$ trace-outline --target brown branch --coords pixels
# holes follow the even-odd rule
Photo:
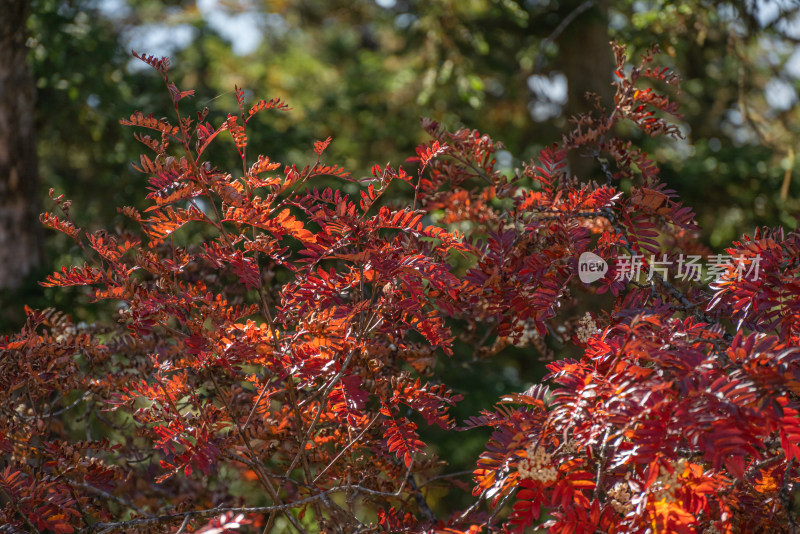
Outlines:
[[[226,512],[250,514],[282,512],[293,517],[288,511],[294,508],[308,504],[318,500],[327,498],[330,494],[352,491],[374,496],[397,497],[394,493],[383,492],[357,485],[348,485],[329,489],[312,496],[294,502],[277,505],[256,507],[220,507],[209,509],[194,510],[151,517],[139,518],[124,521],[108,523],[104,522],[98,522],[79,531],[80,534],[88,534],[96,532],[100,534],[106,534],[119,531],[124,529],[177,521],[185,521],[187,517],[195,519],[199,519],[216,516]]]
[[[38,529],[36,527],[26,514],[24,514],[18,505],[17,501],[0,485],[0,491],[6,498],[11,504],[17,513],[33,531],[37,534],[41,534],[41,531]]]
[[[328,464],[325,468],[320,471],[311,483],[312,485],[317,483],[321,476],[331,468],[341,456],[342,456],[355,444],[356,444],[371,427],[380,415],[381,414],[377,413],[375,415],[361,432],[344,447]]]

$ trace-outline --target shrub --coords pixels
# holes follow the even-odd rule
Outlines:
[[[135,168],[149,177],[148,209],[122,208],[135,230],[84,232],[70,221],[70,202],[51,193],[60,213],[42,215],[43,223],[72,237],[85,253],[87,264],[62,268],[46,279],[45,286],[89,286],[92,300],[118,302],[118,317],[103,324],[74,325],[64,313],[29,311],[25,328],[1,342],[0,491],[5,530],[58,533],[291,531],[308,532],[522,532],[532,524],[556,532],[709,532],[798,531],[794,498],[800,455],[800,321],[800,235],[764,228],[716,256],[697,243],[692,211],[658,179],[658,169],[645,153],[614,133],[624,120],[649,136],[681,136],[669,118],[676,108],[656,87],[678,83],[677,75],[651,66],[650,54],[632,68],[618,45],[615,109],[576,118],[574,131],[508,177],[497,169],[493,155],[501,145],[475,131],[448,132],[431,120],[422,124],[433,139],[408,162],[417,172],[376,164],[370,178],[357,179],[321,159],[330,139],[315,143],[316,162],[303,168],[248,155],[247,123],[259,111],[289,109],[277,98],[246,107],[242,89],[235,91],[240,110],[215,129],[204,112],[185,117],[180,104],[193,92],[180,90],[168,79],[168,60],[136,55],[162,75],[174,103],[175,122],[137,113],[121,122],[151,132],[134,134],[154,155],[143,155]],[[488,358],[512,344],[547,357],[557,344],[579,357],[551,360],[546,380],[523,393],[510,393],[460,426],[449,411],[462,398],[435,373],[435,361],[450,358],[456,337],[473,345],[476,357]],[[474,504],[463,510],[439,510],[428,502],[431,486],[458,487],[446,466],[420,438],[419,425],[435,425],[450,433],[488,426],[493,433],[474,470]],[[242,165],[240,173],[222,170],[204,156],[223,131],[231,135]],[[577,152],[596,161],[600,181],[569,176],[566,153]],[[410,205],[394,206],[383,197],[392,182],[407,184]],[[693,277],[703,255],[716,275],[710,287]],[[311,186],[315,177],[332,177],[358,193]]]

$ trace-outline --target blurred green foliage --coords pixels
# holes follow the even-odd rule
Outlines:
[[[418,125],[421,116],[431,117],[454,129],[463,125],[483,131],[504,142],[508,149],[500,161],[509,166],[534,156],[540,147],[553,141],[568,126],[565,114],[537,123],[530,110],[546,102],[558,113],[564,101],[552,81],[569,69],[560,53],[568,46],[569,27],[582,27],[593,3],[600,9],[591,24],[603,24],[608,37],[630,44],[635,54],[659,43],[664,57],[684,78],[681,102],[687,142],[649,147],[684,200],[698,209],[708,243],[717,248],[756,225],[795,225],[797,186],[781,195],[785,172],[799,167],[791,151],[798,132],[797,77],[800,73],[800,54],[795,43],[800,32],[796,6],[775,0],[743,8],[740,3],[696,0],[689,2],[611,0],[592,2],[541,0],[347,0],[172,0],[168,2],[113,0],[34,0],[29,44],[39,92],[39,129],[42,172],[46,186],[79,200],[74,214],[90,224],[108,221],[116,205],[140,202],[141,178],[128,170],[138,148],[116,121],[136,108],[166,114],[166,101],[153,74],[135,66],[128,49],[172,56],[176,84],[197,90],[196,107],[209,106],[218,119],[233,107],[233,84],[246,87],[251,98],[283,97],[294,108],[289,114],[263,119],[250,133],[257,147],[279,161],[308,162],[312,140],[334,136],[328,159],[358,174],[366,174],[373,163],[401,163],[425,137]],[[606,92],[611,75],[603,80],[568,80]],[[610,47],[582,51],[602,64],[610,55]]]

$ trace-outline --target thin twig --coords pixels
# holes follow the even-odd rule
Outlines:
[[[191,518],[192,517],[187,515],[183,522],[176,533],[174,534],[182,534],[185,530],[186,526],[187,527]]]
[[[192,518],[199,519],[216,516],[226,512],[250,514],[282,512],[286,513],[290,510],[318,500],[326,498],[331,494],[352,491],[370,495],[388,497],[396,497],[396,494],[374,490],[358,485],[348,485],[329,489],[312,496],[294,502],[277,505],[256,507],[220,507],[209,509],[194,510],[152,517],[138,518],[125,521],[111,523],[99,522],[78,531],[82,534],[89,534],[95,532],[101,534],[113,532],[128,528],[157,524]]]
[[[143,515],[146,513],[135,504],[121,497],[114,495],[94,486],[83,482],[71,481],[70,484],[72,485],[97,494],[107,499],[112,500],[123,506],[133,510],[138,513]]]
[[[17,513],[33,531],[38,534],[41,534],[41,532],[33,523],[26,514],[24,514],[18,505],[17,501],[7,492],[3,486],[0,486],[0,491],[11,504]]]
[[[466,471],[461,471],[439,475],[431,478],[419,485],[419,489],[427,485],[435,482],[439,480],[443,480],[472,474],[475,472],[472,470],[464,470]]]
[[[83,394],[83,395],[67,406],[60,409],[54,412],[43,413],[39,416],[27,416],[19,414],[16,416],[27,422],[37,419],[38,417],[45,418],[49,418],[57,416],[62,414],[78,405],[82,401],[88,397],[92,393],[88,391]]]
[[[539,49],[534,65],[534,73],[540,72],[544,58],[547,45],[555,41],[566,28],[580,15],[594,5],[594,0],[587,0],[579,5],[571,12],[567,16],[563,18],[559,25],[544,39],[540,42]]]
[[[329,470],[338,460],[343,455],[348,451],[351,446],[358,442],[371,427],[380,415],[381,414],[377,413],[375,415],[361,432],[352,440],[329,462],[327,466],[318,473],[311,484],[315,485],[323,474]]]

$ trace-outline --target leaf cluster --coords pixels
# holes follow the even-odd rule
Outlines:
[[[25,328],[0,342],[0,485],[4,523],[34,532],[231,532],[241,528],[265,532],[281,526],[298,532],[519,532],[540,523],[551,532],[741,531],[797,529],[792,500],[800,457],[800,378],[797,232],[763,229],[728,250],[741,263],[728,265],[711,288],[687,281],[673,283],[655,264],[702,252],[692,211],[659,180],[658,169],[643,151],[614,134],[623,121],[651,136],[679,136],[670,118],[677,109],[666,95],[640,84],[642,79],[675,86],[678,77],[652,65],[652,53],[631,67],[623,47],[616,45],[617,79],[614,109],[575,117],[573,130],[510,176],[497,171],[495,155],[501,144],[471,129],[448,132],[433,120],[422,125],[431,137],[402,167],[374,165],[371,177],[358,178],[323,160],[331,138],[314,143],[314,161],[302,167],[248,154],[248,122],[257,112],[289,109],[277,98],[247,107],[242,89],[234,90],[239,110],[214,127],[204,111],[189,116],[182,111],[193,91],[181,91],[170,79],[168,60],[136,54],[160,74],[171,97],[173,120],[136,112],[124,120],[147,150],[134,167],[148,179],[147,209],[121,208],[138,231],[83,231],[71,219],[69,202],[52,194],[59,212],[42,215],[43,223],[73,239],[87,261],[50,274],[45,286],[86,286],[93,300],[116,302],[118,315],[104,324],[76,324],[59,312],[29,310]],[[511,395],[460,426],[449,411],[464,397],[433,372],[436,361],[448,362],[457,341],[472,345],[475,359],[489,358],[514,345],[551,360],[545,384]],[[433,490],[457,486],[457,476],[422,437],[422,424],[453,433],[486,426],[493,432],[475,467],[472,506],[443,514],[430,502]],[[231,173],[214,165],[205,152],[222,134],[231,136],[241,168]],[[580,282],[578,258],[589,251],[612,266],[594,286]],[[566,158],[572,152],[595,160],[602,172],[599,180],[571,176]],[[625,279],[614,259],[641,254],[651,276]],[[393,205],[384,195],[393,183],[411,190],[411,205]],[[358,194],[313,186],[317,176],[333,177],[357,188]],[[575,347],[579,359],[557,359],[552,344]],[[741,279],[739,269],[759,261],[759,280]]]

